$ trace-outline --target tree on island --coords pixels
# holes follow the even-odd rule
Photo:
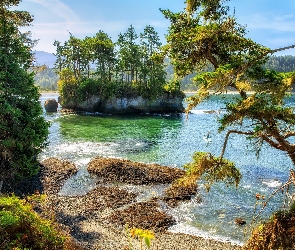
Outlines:
[[[203,101],[214,95],[225,93],[230,89],[238,92],[240,97],[231,102],[229,100],[226,106],[226,112],[220,120],[219,132],[226,131],[224,143],[220,156],[216,157],[208,153],[196,153],[194,161],[186,166],[195,178],[203,176],[207,179],[209,188],[213,182],[223,180],[237,184],[240,178],[238,173],[231,163],[223,163],[223,157],[230,135],[234,133],[247,136],[255,145],[258,153],[264,143],[285,152],[295,165],[295,145],[292,141],[295,135],[295,116],[293,107],[285,106],[285,97],[289,94],[295,78],[295,72],[283,73],[265,69],[264,65],[272,54],[279,51],[295,47],[293,46],[272,50],[245,37],[246,33],[245,27],[237,23],[235,16],[228,15],[229,7],[223,4],[228,0],[186,0],[186,10],[178,13],[173,13],[168,10],[161,10],[164,15],[171,23],[167,39],[168,44],[165,46],[163,54],[171,59],[176,73],[181,77],[196,71],[200,71],[205,68],[209,67],[213,70],[198,74],[193,80],[198,88],[197,93],[189,99],[187,112]],[[295,210],[293,205],[287,213],[281,213],[273,218],[276,224],[266,224],[253,232],[253,236],[245,247],[247,249],[276,249],[281,246],[285,249],[295,246],[286,238],[295,236],[293,232],[288,230],[288,223],[282,219],[294,217]],[[295,185],[295,173],[291,168],[289,179],[282,189],[290,185]],[[278,227],[282,228],[281,232],[276,231]]]
[[[101,30],[95,36],[82,39],[78,39],[71,34],[69,40],[65,41],[63,45],[59,42],[55,41],[57,59],[55,65],[55,69],[60,77],[58,84],[60,93],[63,99],[63,103],[82,101],[87,100],[90,96],[98,95],[105,99],[112,97],[141,96],[148,99],[156,99],[166,92],[180,94],[180,90],[178,82],[172,81],[169,83],[166,79],[165,64],[161,61],[154,59],[154,54],[160,52],[161,43],[157,32],[150,26],[146,26],[143,32],[139,36],[131,24],[125,33],[120,33],[117,42],[113,42],[109,36]]]
[[[39,102],[39,96],[38,89],[34,85],[33,73],[27,71],[31,65],[33,60],[31,49],[35,42],[30,37],[30,33],[21,33],[19,27],[28,26],[33,20],[32,16],[26,11],[12,11],[10,8],[19,4],[20,0],[5,0],[0,2],[0,185],[0,190],[3,182],[9,186],[13,186],[15,180],[23,177],[30,176],[36,173],[39,165],[36,158],[44,146],[48,135],[48,124],[42,116],[42,108]]]

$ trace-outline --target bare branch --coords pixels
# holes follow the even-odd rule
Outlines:
[[[254,132],[246,131],[233,130],[229,130],[226,135],[224,141],[221,154],[220,157],[220,162],[222,161],[225,151],[229,137],[229,135],[233,133],[238,134],[250,135],[254,135]],[[278,143],[270,139],[269,136],[265,135],[266,134],[262,134],[257,137],[260,137],[269,144],[273,147],[280,150],[284,150],[282,146]]]
[[[263,207],[260,210],[258,214],[254,217],[252,221],[256,221],[256,220],[261,214],[272,197],[277,193],[287,187],[291,184],[293,183],[294,187],[295,185],[295,172],[292,168],[290,171],[290,175],[288,180],[280,187],[275,190],[268,198],[264,203]]]
[[[293,48],[295,48],[295,45],[291,45],[291,46],[284,47],[273,50],[272,49],[270,53],[273,53],[285,50]]]
[[[259,136],[271,146],[277,149],[282,150],[286,150],[280,145],[282,144],[277,143],[269,138],[269,135],[267,135],[263,134]]]
[[[288,138],[294,136],[295,136],[295,131],[292,131],[284,134],[284,138]]]
[[[244,131],[234,130],[230,130],[228,131],[227,132],[227,133],[225,137],[224,143],[222,149],[222,151],[220,157],[220,162],[222,161],[225,151],[227,144],[228,139],[230,134],[234,133],[237,134],[252,135],[255,133],[248,131],[250,132]]]
[[[295,185],[295,172],[292,168],[290,171],[290,179],[293,183],[294,187]]]

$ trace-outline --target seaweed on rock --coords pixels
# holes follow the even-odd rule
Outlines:
[[[129,160],[118,159],[114,158],[109,158],[97,157],[92,160],[88,165],[87,170],[91,173],[96,175],[100,178],[107,182],[121,182],[125,183],[138,185],[147,184],[151,184],[170,183],[184,175],[185,171],[180,169],[166,166],[162,166],[157,164],[146,164],[137,162],[133,162]]]

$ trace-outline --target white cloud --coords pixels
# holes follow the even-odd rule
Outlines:
[[[76,21],[78,22],[62,22],[40,23],[34,23],[30,28],[34,39],[39,39],[39,42],[35,49],[37,50],[41,50],[53,53],[55,52],[55,48],[53,45],[54,40],[57,40],[63,43],[65,41],[69,39],[69,31],[76,37],[80,38],[84,38],[87,36],[94,36],[100,29],[109,35],[108,36],[112,38],[113,41],[116,41],[120,32],[123,33],[127,30],[131,23],[128,21],[100,21],[82,22]],[[157,31],[157,28],[162,28],[166,32],[168,25],[160,22],[146,21],[141,21],[136,23],[134,26],[138,33],[143,31],[144,27],[148,24],[152,25]]]
[[[249,17],[244,17],[246,21],[248,30],[249,29],[265,29],[269,31],[278,32],[294,32],[295,30],[295,24],[294,15],[279,15],[279,16],[273,13],[264,13],[262,14],[257,14],[253,16]]]
[[[84,37],[87,35],[92,36],[100,30],[105,32],[110,35],[109,33],[113,34],[117,34],[123,31],[128,28],[129,24],[122,22],[110,22],[98,21],[96,22],[86,22],[66,23],[62,22],[54,23],[37,23],[30,27],[31,31],[37,34],[47,34],[53,37],[56,36],[57,39],[61,34],[65,34],[69,35],[69,31],[75,36],[80,37]]]
[[[79,20],[78,16],[76,14],[70,7],[59,0],[28,0],[26,1],[31,2],[39,4],[56,14],[58,16],[62,18],[67,22],[71,23],[72,22],[78,22]]]
[[[63,43],[65,41],[69,39],[69,31],[76,37],[80,38],[84,38],[87,36],[93,36],[100,30],[106,32],[112,39],[114,42],[117,38],[119,33],[123,32],[127,29],[130,24],[126,22],[108,22],[98,21],[96,22],[83,22],[69,23],[65,22],[51,23],[37,23],[30,27],[32,34],[34,39],[39,39],[38,44],[35,49],[53,53],[55,52],[55,48],[53,45],[54,40],[57,40]]]

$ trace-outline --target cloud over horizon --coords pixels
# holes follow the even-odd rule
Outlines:
[[[92,36],[100,30],[106,32],[115,42],[119,33],[124,33],[132,23],[138,33],[142,32],[145,26],[149,25],[153,26],[160,36],[162,43],[165,43],[165,36],[170,25],[168,21],[158,9],[170,9],[174,11],[182,11],[184,6],[183,1],[177,0],[151,0],[147,1],[129,0],[126,3],[121,0],[99,1],[89,0],[78,1],[68,0],[23,0],[17,9],[29,11],[35,18],[33,25],[29,28],[32,32],[34,39],[39,39],[39,43],[35,49],[53,53],[55,50],[53,43],[55,39],[63,42],[69,38],[69,32],[81,39],[87,36]],[[235,12],[239,23],[247,25],[248,35],[251,39],[268,47],[275,48],[287,46],[295,43],[295,0],[293,0],[285,4],[280,3],[276,0],[261,0],[250,5],[248,1],[244,0],[230,0],[231,9],[235,8]],[[290,50],[290,53],[295,54],[295,52]]]

